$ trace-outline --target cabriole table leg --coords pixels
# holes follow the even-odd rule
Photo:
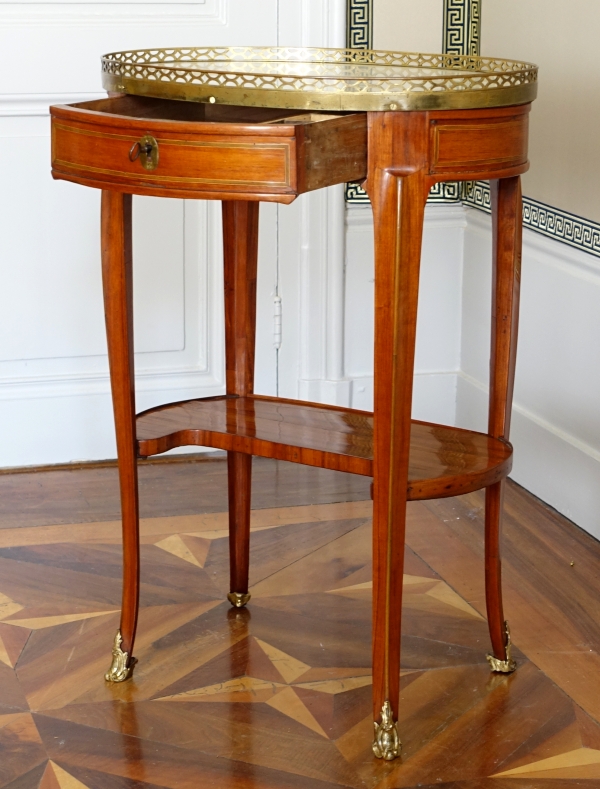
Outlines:
[[[123,539],[123,592],[120,630],[116,634],[112,652],[113,656],[111,667],[105,676],[106,681],[121,682],[131,677],[135,661],[132,655],[137,623],[139,600],[139,518],[136,443],[133,337],[132,252],[132,197],[119,192],[103,191],[101,207],[101,240],[103,289],[112,396],[116,433],[121,500]]]
[[[520,176],[491,181],[493,229],[492,330],[490,370],[489,435],[508,441],[509,435],[516,360],[520,285],[522,230],[522,204]],[[510,655],[510,632],[503,613],[501,578],[500,539],[504,480],[486,489],[485,526],[485,567],[487,612],[493,653],[488,656],[492,671],[509,674],[517,668]]]
[[[253,394],[254,382],[255,335],[259,202],[229,200],[222,203],[223,217],[225,304],[226,390],[229,395],[247,396]],[[228,457],[230,579],[230,591],[227,597],[232,605],[239,608],[245,606],[250,599],[248,591],[252,456],[229,450]]]
[[[374,174],[367,186],[373,209],[375,236],[375,354],[374,437],[373,584],[373,673],[374,753],[379,759],[392,760],[399,756],[401,746],[397,730],[399,696],[401,623],[404,553],[414,356],[419,275],[424,210],[428,190],[421,172],[399,178],[382,167],[371,170]]]

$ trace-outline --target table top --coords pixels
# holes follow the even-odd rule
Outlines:
[[[108,91],[190,101],[310,110],[371,111],[397,111],[439,109],[475,109],[523,104],[533,100],[537,92],[537,66],[523,62],[474,56],[427,54],[344,49],[238,47],[222,48],[184,48],[141,50],[110,53],[101,58],[103,86]]]

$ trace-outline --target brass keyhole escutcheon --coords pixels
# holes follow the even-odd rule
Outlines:
[[[139,158],[141,164],[144,169],[149,171],[157,168],[159,159],[158,144],[157,140],[152,135],[144,135],[140,140],[134,143],[129,152],[129,159],[133,162]]]

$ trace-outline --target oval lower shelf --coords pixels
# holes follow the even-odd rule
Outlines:
[[[170,404],[146,411],[137,417],[138,454],[142,457],[158,454],[180,446],[192,445],[205,446],[369,476],[373,476],[373,413],[317,404],[259,396],[242,397],[222,396]],[[453,496],[491,485],[507,476],[512,466],[512,447],[508,443],[477,432],[425,422],[412,421],[411,436],[408,500]]]

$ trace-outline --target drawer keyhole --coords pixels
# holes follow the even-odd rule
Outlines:
[[[129,152],[129,159],[133,162],[139,159],[142,166],[145,170],[154,170],[158,165],[158,142],[152,135],[145,135],[138,141],[133,144]]]

